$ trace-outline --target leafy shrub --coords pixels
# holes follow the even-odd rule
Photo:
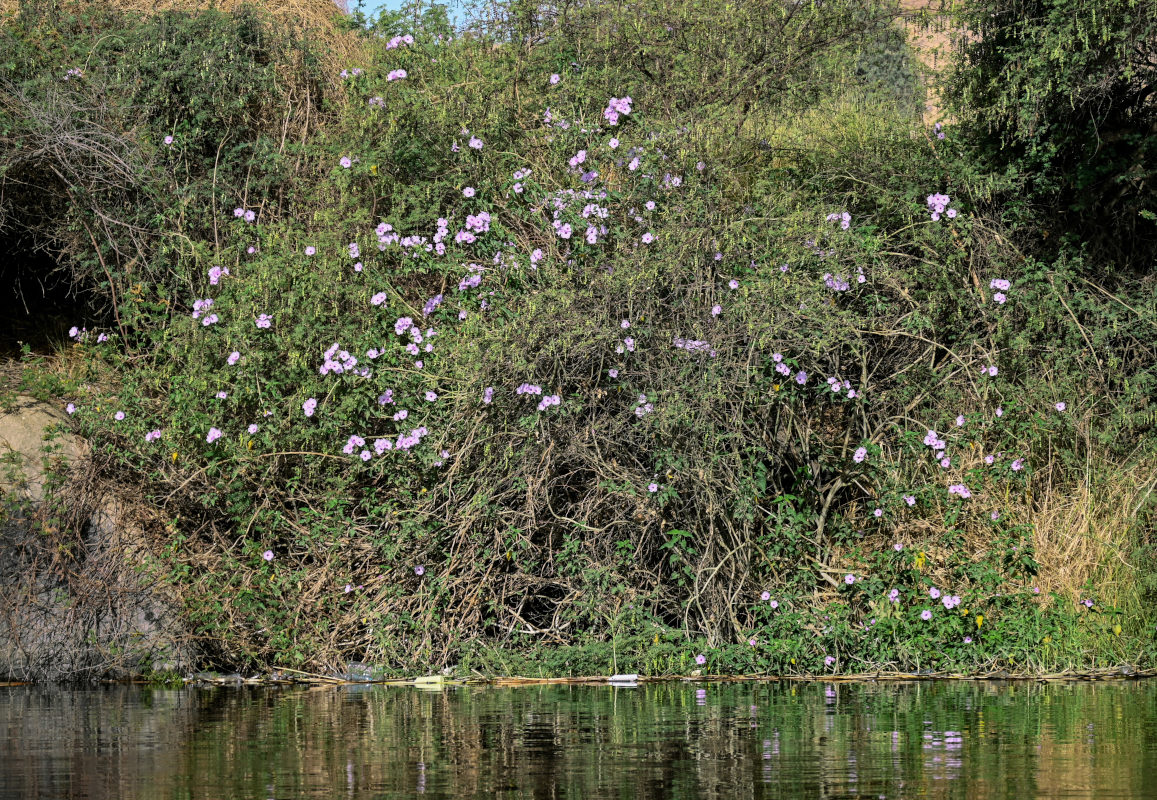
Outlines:
[[[1091,616],[1069,596],[1035,595],[1034,497],[1078,481],[1091,458],[1146,463],[1154,441],[1137,426],[1151,410],[1152,342],[1115,323],[1152,319],[1152,296],[1076,292],[1088,279],[1076,254],[1044,262],[1016,247],[1024,238],[985,212],[993,183],[956,141],[920,129],[909,108],[855,77],[865,53],[893,47],[886,9],[748,2],[727,13],[713,3],[619,5],[595,2],[561,8],[505,4],[491,28],[449,38],[438,15],[407,31],[395,14],[365,28],[365,58],[338,75],[342,94],[315,122],[273,112],[328,79],[251,16],[119,21],[130,41],[159,29],[221,36],[211,52],[255,65],[252,74],[194,82],[203,60],[156,44],[141,95],[156,112],[147,143],[118,132],[134,177],[166,164],[166,178],[140,182],[156,213],[138,224],[158,248],[137,274],[125,262],[108,280],[119,328],[76,332],[77,348],[102,378],[70,398],[108,473],[137,481],[173,520],[158,546],[195,622],[223,662],[324,665],[350,657],[402,670],[460,660],[493,668],[549,645],[546,672],[612,667],[684,672],[701,651],[705,669],[827,670],[1044,664],[1040,634]],[[922,592],[955,591],[966,604],[922,620]],[[1077,663],[1084,642],[1109,652],[1104,626],[1090,626],[1061,658]],[[100,74],[123,57],[93,47],[85,76]],[[91,221],[95,206],[69,199],[63,218]],[[190,98],[184,105],[150,93],[163,82]],[[35,89],[29,76],[20,89],[40,104],[59,87]],[[125,95],[112,104],[116,119],[139,119]],[[32,47],[43,31],[23,30],[11,47]],[[783,600],[779,613],[757,600],[763,591]],[[3,163],[26,156],[15,144]]]
[[[1041,222],[1037,235],[1093,247],[1098,259],[1145,270],[1151,268],[1157,242],[1154,212],[1153,167],[1157,145],[1157,105],[1153,98],[1157,59],[1157,14],[1151,6],[1120,0],[1004,0],[964,4],[959,13],[960,24],[969,32],[946,90],[985,168],[1010,175],[1018,191],[1006,197]]]

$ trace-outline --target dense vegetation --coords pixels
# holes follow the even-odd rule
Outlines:
[[[93,446],[99,475],[142,493],[159,513],[148,568],[166,577],[217,664],[326,667],[354,658],[400,673],[456,663],[462,670],[559,672],[814,671],[885,669],[1044,669],[1148,658],[1154,647],[1153,477],[1157,459],[1153,273],[1124,242],[1140,236],[1136,219],[1100,220],[1097,237],[1054,232],[1092,181],[1061,106],[1098,64],[1117,64],[1138,111],[1123,110],[1117,83],[1090,100],[1140,155],[1151,151],[1150,65],[1111,35],[1053,57],[1087,65],[1059,85],[1051,60],[1017,72],[1029,88],[1049,85],[1030,125],[1007,74],[1016,47],[1039,47],[994,17],[949,77],[960,123],[926,127],[919,114],[923,88],[890,6],[861,2],[662,0],[511,3],[456,34],[440,11],[338,18],[324,36],[302,35],[257,9],[136,15],[111,8],[29,7],[0,33],[0,172],[4,227],[36,235],[94,300],[94,318],[73,331],[69,357],[27,373],[34,389],[59,398]],[[1100,183],[1141,187],[1120,197],[1150,221],[1135,158],[1119,153],[1090,166]],[[1084,11],[1125,4],[1082,0]]]

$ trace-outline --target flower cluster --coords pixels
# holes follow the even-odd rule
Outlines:
[[[840,213],[830,213],[825,218],[827,222],[839,221],[841,229],[848,230],[850,226],[851,217],[850,213],[845,211]]]
[[[632,110],[631,105],[633,101],[631,97],[616,98],[612,97],[609,101],[603,115],[611,126],[618,125],[620,115],[629,115]]]
[[[989,288],[994,290],[993,301],[999,304],[1004,304],[1007,298],[1004,292],[1008,291],[1011,285],[1008,280],[995,278],[990,281]]]
[[[388,50],[395,49],[403,45],[412,45],[414,41],[413,35],[408,34],[404,35],[391,37],[384,48]]]
[[[345,350],[340,349],[340,344],[335,342],[323,355],[324,361],[319,370],[319,374],[323,376],[332,373],[336,375],[350,373],[367,377],[370,373],[368,368],[364,368],[360,371],[356,369],[358,363],[358,359]]]
[[[637,403],[634,412],[635,416],[640,419],[647,414],[654,412],[654,407],[645,394],[638,394]]]
[[[841,380],[836,377],[827,377],[827,383],[832,393],[846,392],[847,399],[856,399],[857,393],[852,387],[850,383],[847,379]]]
[[[938,193],[927,195],[926,201],[927,207],[930,213],[932,221],[938,221],[944,213],[950,219],[957,217],[957,210],[953,208],[948,207],[951,200],[949,196]]]
[[[928,430],[923,442],[927,446],[935,451],[935,457],[943,468],[948,468],[951,463],[945,452],[947,448],[946,442],[938,437],[936,431],[932,430]]]
[[[208,274],[210,285],[217,286],[222,276],[229,276],[231,271],[226,267],[214,266],[209,269]]]
[[[690,352],[703,352],[708,353],[711,358],[717,357],[717,352],[707,341],[699,340],[691,340],[680,337],[674,337],[673,342],[675,347]]]

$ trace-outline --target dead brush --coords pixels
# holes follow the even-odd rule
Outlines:
[[[331,0],[99,0],[107,9],[142,16],[147,16],[171,12],[196,12],[214,10],[232,14],[244,8],[257,10],[260,15],[268,18],[279,32],[316,43],[313,55],[321,61],[331,79],[329,85],[331,99],[337,100],[345,96],[338,90],[340,81],[339,74],[342,69],[365,62],[368,56],[364,41],[353,31],[341,26],[340,21],[346,12]],[[65,0],[49,3],[38,0],[0,0],[0,19],[19,14],[34,18],[94,7],[92,0]],[[291,81],[299,70],[288,64],[281,77]]]

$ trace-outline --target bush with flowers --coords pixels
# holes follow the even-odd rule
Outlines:
[[[568,17],[514,3],[456,35],[441,17],[364,19],[361,57],[331,77],[260,12],[171,14],[140,20],[97,11],[101,25],[66,28],[66,53],[40,53],[6,91],[2,120],[33,137],[0,150],[0,168],[31,175],[26,142],[49,140],[37,112],[72,125],[92,170],[124,169],[100,190],[89,173],[76,173],[78,191],[44,199],[53,238],[106,311],[71,335],[85,370],[57,384],[103,475],[132,483],[171,523],[152,547],[214,659],[223,664],[330,666],[350,658],[402,672],[460,662],[497,670],[546,648],[557,672],[627,665],[654,671],[1055,668],[1152,649],[1153,621],[1130,594],[1140,577],[1106,565],[1130,547],[1141,555],[1152,503],[1143,483],[1154,462],[1152,341],[1130,326],[1152,324],[1153,303],[1073,250],[1042,264],[989,201],[1001,178],[978,171],[950,125],[939,138],[888,93],[855,77],[870,41],[896,45],[887,5],[814,4],[771,15],[769,3],[643,2],[629,14],[614,3],[583,3]],[[1119,525],[1074,585],[1058,576],[1056,527],[1041,531],[1061,497],[1079,485],[1088,492],[1087,518]],[[209,35],[198,61],[156,44],[159,29],[175,38]],[[45,31],[16,21],[8,49],[30,54]],[[1111,573],[1113,592],[1088,607],[1074,596]],[[236,74],[208,80],[205,65],[228,57]],[[92,32],[123,31],[119,46]]]

